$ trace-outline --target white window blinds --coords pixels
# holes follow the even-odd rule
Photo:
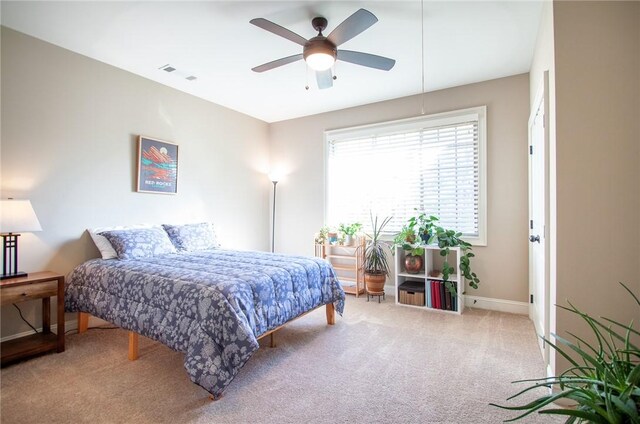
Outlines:
[[[327,219],[329,224],[360,222],[370,228],[370,211],[381,219],[386,216],[394,217],[387,228],[387,232],[397,232],[416,211],[424,211],[428,214],[438,216],[442,226],[456,230],[474,239],[483,236],[484,211],[482,171],[484,111],[483,107],[458,112],[348,130],[327,132]]]

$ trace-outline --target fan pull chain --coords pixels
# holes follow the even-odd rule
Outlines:
[[[305,76],[306,79],[305,90],[309,91],[309,66],[307,65],[305,65],[305,71],[306,69]]]

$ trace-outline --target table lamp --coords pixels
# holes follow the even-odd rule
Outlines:
[[[18,238],[21,232],[31,232],[42,231],[39,221],[29,200],[0,199],[0,235],[3,240],[3,271],[0,280],[12,278],[23,277],[28,273],[18,271]]]

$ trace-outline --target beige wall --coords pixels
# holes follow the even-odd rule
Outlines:
[[[554,2],[555,81],[556,86],[557,216],[557,301],[563,304],[566,298],[595,316],[606,316],[626,322],[638,320],[637,309],[618,285],[619,281],[627,282],[640,295],[640,2]],[[577,320],[560,311],[557,316],[557,330],[560,334],[578,329]],[[558,369],[564,368],[564,363],[558,362]]]
[[[467,293],[472,295],[525,302],[528,296],[527,215],[527,121],[529,112],[529,82],[527,74],[428,93],[425,102],[427,114],[483,105],[487,105],[488,125],[488,172],[488,246],[474,248],[477,255],[472,266],[482,280],[480,290],[467,289]],[[278,186],[276,237],[276,250],[284,253],[313,254],[312,236],[323,225],[324,205],[324,161],[323,132],[327,130],[412,117],[420,114],[421,106],[420,95],[383,102],[271,124],[270,129],[271,153],[274,163],[289,173]]]
[[[1,197],[30,198],[44,231],[21,237],[21,270],[30,271],[48,269],[66,274],[76,265],[99,254],[85,231],[87,227],[146,222],[157,223],[187,220],[210,220],[215,223],[223,246],[247,249],[268,249],[269,190],[270,184],[264,174],[268,168],[268,125],[263,122],[8,29],[2,28],[2,66]],[[178,195],[134,193],[136,146],[136,135],[141,134],[179,143]],[[13,308],[2,308],[2,336],[28,330]],[[32,303],[26,309],[26,317],[33,322],[41,321]]]

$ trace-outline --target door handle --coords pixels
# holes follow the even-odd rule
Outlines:
[[[529,241],[532,243],[536,242],[540,243],[540,236],[538,235],[532,235],[529,237]]]

